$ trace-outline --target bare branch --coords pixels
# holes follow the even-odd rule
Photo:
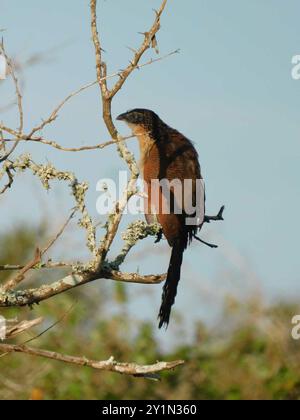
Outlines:
[[[28,321],[29,320],[22,321],[14,325],[10,326],[8,325],[6,328],[6,335],[5,339],[10,339],[14,338],[18,335],[36,326],[41,324],[43,322],[43,318],[41,317],[36,319]]]
[[[14,180],[13,176],[9,168],[5,168],[5,172],[8,178],[8,182],[0,191],[0,195],[4,194],[12,185]]]
[[[100,361],[90,360],[84,357],[77,357],[65,355],[50,351],[23,346],[4,344],[0,344],[0,350],[6,353],[10,353],[17,352],[50,359],[80,366],[87,366],[99,370],[115,372],[122,374],[137,376],[145,376],[158,373],[162,371],[174,369],[176,367],[184,364],[184,360],[179,360],[171,362],[158,362],[152,365],[146,365],[142,366],[135,363],[124,363],[116,362],[113,357],[105,361]]]
[[[17,138],[13,141],[17,141],[23,138],[16,130],[12,129],[11,128],[6,126],[1,123],[0,124],[0,130],[8,133]],[[5,159],[1,158],[1,162],[2,161]],[[25,135],[24,138],[25,140]]]
[[[72,148],[64,147],[52,140],[48,140],[41,137],[32,137],[30,138],[25,135],[21,138],[17,139],[2,139],[5,143],[14,141],[18,140],[19,141],[33,142],[50,146],[56,149],[66,152],[78,152],[102,149],[108,146],[134,138],[134,136],[132,135],[125,137],[120,137],[119,139],[106,141],[106,142],[91,146],[83,146],[76,148]]]
[[[20,91],[18,79],[15,73],[14,66],[11,59],[10,59],[6,53],[4,46],[3,39],[0,43],[0,51],[4,56],[8,65],[9,70],[13,80],[15,87],[16,94],[19,113],[19,126],[16,137],[18,137],[23,133],[24,121],[23,107],[21,91]],[[0,163],[4,161],[13,153],[16,148],[18,144],[19,140],[16,140],[15,143],[11,149],[5,156],[0,159]]]
[[[74,264],[70,262],[69,263],[65,262],[55,262],[49,261],[44,263],[40,263],[38,266],[32,267],[32,270],[49,269],[67,268],[71,268]],[[15,265],[6,264],[4,265],[0,265],[0,271],[13,271],[20,270],[24,268],[24,265],[19,264]]]
[[[50,249],[63,233],[66,228],[71,220],[74,216],[77,210],[77,208],[75,208],[71,213],[58,232],[50,241],[46,246],[46,247],[41,250],[41,256],[42,256]]]
[[[113,139],[119,139],[120,137],[112,119],[112,115],[111,110],[112,100],[122,87],[130,74],[138,67],[140,60],[147,49],[151,47],[154,38],[160,27],[160,18],[166,6],[167,0],[163,0],[162,4],[156,15],[155,20],[149,32],[145,33],[143,42],[141,46],[134,55],[134,57],[129,66],[124,70],[120,72],[120,78],[111,91],[108,89],[106,75],[107,77],[107,67],[102,58],[102,49],[97,27],[97,13],[96,15],[97,0],[90,0],[91,18],[91,28],[93,41],[95,50],[97,78],[101,92],[103,112],[103,119],[110,134]],[[109,218],[106,234],[102,239],[98,253],[99,257],[99,268],[100,268],[115,237],[117,231],[125,208],[129,199],[137,192],[136,187],[136,181],[139,175],[139,170],[133,155],[129,151],[124,143],[118,143],[118,149],[120,156],[124,159],[128,166],[131,173],[131,177],[122,197],[115,207]]]
[[[40,248],[36,248],[35,254],[32,260],[27,263],[20,271],[17,275],[10,279],[3,285],[0,287],[1,292],[7,292],[8,290],[12,290],[16,288],[18,284],[22,282],[25,278],[25,274],[35,266],[41,261],[41,253],[39,249]]]
[[[44,285],[38,288],[14,291],[10,290],[3,292],[0,287],[0,307],[18,307],[36,304],[66,291],[100,279],[107,279],[129,283],[150,284],[158,284],[165,280],[166,275],[153,275],[143,276],[137,273],[121,273],[108,267],[103,269],[100,273],[91,272],[76,274],[71,274],[58,281],[55,282],[48,285]],[[81,269],[80,265],[77,269]]]

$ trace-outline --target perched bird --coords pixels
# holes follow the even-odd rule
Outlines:
[[[145,216],[148,223],[159,222],[162,228],[162,232],[166,238],[172,250],[166,281],[163,288],[162,301],[159,313],[159,327],[168,326],[171,312],[171,308],[174,303],[180,278],[184,251],[191,240],[195,238],[214,248],[195,235],[202,227],[204,222],[212,220],[222,220],[223,207],[220,211],[218,216],[213,217],[205,216],[205,196],[204,185],[197,153],[191,141],[179,132],[165,124],[154,111],[143,109],[134,109],[118,116],[117,120],[126,122],[138,140],[140,148],[140,168],[147,194],[145,209]],[[166,184],[169,189],[164,188]]]

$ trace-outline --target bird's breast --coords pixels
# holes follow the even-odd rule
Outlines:
[[[140,154],[140,158],[139,165],[141,173],[145,181],[151,178],[157,178],[159,173],[159,156],[157,148],[153,139],[148,134],[144,133],[137,136],[139,142]]]

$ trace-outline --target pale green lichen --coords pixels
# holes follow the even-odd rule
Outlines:
[[[67,172],[58,171],[50,162],[44,165],[40,164],[40,165],[33,162],[29,154],[24,154],[17,158],[11,165],[9,169],[13,169],[19,172],[23,172],[27,169],[30,169],[34,175],[38,176],[41,182],[45,189],[49,190],[50,186],[49,182],[52,180],[69,181],[74,181],[75,177],[73,173],[66,171]]]
[[[154,236],[158,235],[161,231],[161,225],[157,223],[152,224],[148,224],[143,221],[139,220],[130,224],[125,232],[122,233],[122,238],[125,243],[120,253],[113,262],[109,264],[111,269],[118,269],[119,267],[124,261],[127,255],[131,249],[139,240],[143,240],[149,236]]]
[[[85,264],[81,263],[83,262],[78,262],[72,265],[72,272],[75,274],[81,274],[79,275],[89,274],[96,271],[97,265],[97,261],[95,260],[91,260],[93,261],[90,261]]]
[[[72,193],[77,203],[78,208],[81,212],[82,216],[78,223],[81,227],[85,229],[87,233],[87,245],[90,250],[96,258],[97,255],[96,242],[96,229],[86,207],[85,200],[86,193],[88,189],[88,184],[85,182],[79,183],[75,179],[71,186],[72,188]]]
[[[125,232],[122,233],[122,239],[129,244],[134,245],[135,245],[137,241],[145,238],[149,236],[154,236],[160,233],[161,228],[160,224],[157,223],[153,224],[147,224],[145,221],[139,220],[130,224]]]

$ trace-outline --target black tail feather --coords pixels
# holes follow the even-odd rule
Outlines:
[[[174,303],[177,292],[177,287],[180,279],[181,267],[183,258],[183,254],[186,244],[182,240],[178,239],[175,242],[172,248],[172,252],[169,266],[166,281],[163,288],[162,301],[158,317],[159,319],[159,329],[163,326],[168,327],[171,312],[171,308]]]

